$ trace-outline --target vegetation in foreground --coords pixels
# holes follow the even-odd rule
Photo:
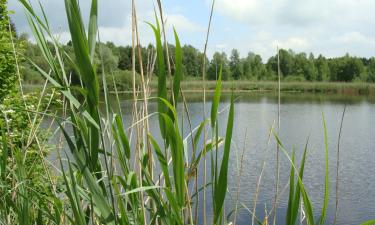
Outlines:
[[[156,38],[157,90],[158,111],[153,114],[148,114],[147,103],[150,99],[147,85],[152,72],[144,68],[139,60],[142,93],[137,94],[135,83],[135,57],[141,58],[139,46],[133,38],[132,56],[134,111],[132,126],[126,129],[121,113],[114,110],[108,102],[108,83],[115,79],[106,79],[104,65],[100,66],[103,75],[101,81],[97,75],[95,56],[97,29],[97,0],[92,1],[87,35],[77,0],[65,0],[66,10],[75,58],[70,57],[51,32],[46,18],[38,16],[26,0],[19,0],[25,7],[27,17],[41,52],[48,65],[48,72],[31,61],[37,70],[53,88],[49,96],[44,88],[35,100],[38,106],[28,106],[32,101],[20,91],[19,103],[9,101],[9,92],[1,101],[1,107],[11,107],[2,111],[0,141],[0,223],[6,224],[195,224],[202,220],[206,224],[225,224],[236,219],[237,208],[232,212],[225,212],[228,166],[231,144],[234,115],[233,96],[230,104],[224,138],[220,137],[217,118],[222,86],[222,67],[219,71],[211,108],[211,117],[205,119],[185,137],[181,136],[176,109],[181,90],[182,68],[182,52],[178,37],[175,31],[174,71],[170,67],[168,53],[163,51],[162,32],[163,26],[156,17],[156,25],[149,24]],[[306,146],[299,168],[295,165],[295,153],[289,154],[271,127],[270,133],[274,134],[281,151],[287,156],[291,164],[289,196],[286,224],[296,224],[302,201],[307,224],[325,224],[329,190],[327,133],[324,129],[325,142],[326,166],[324,199],[321,212],[315,212],[303,184],[304,165],[307,152]],[[54,170],[45,164],[45,140],[38,131],[43,116],[50,116],[58,123],[62,142],[69,147],[71,158],[56,146],[60,166]],[[20,75],[16,70],[18,57],[7,17],[2,17],[4,41],[13,47],[5,50],[15,63],[3,64],[10,75]],[[158,116],[161,139],[160,144],[148,130],[148,120],[149,116]],[[61,114],[48,111],[52,100],[42,105],[42,99],[53,99],[56,92],[61,96]],[[82,86],[73,86],[65,63],[72,64]],[[99,110],[99,93],[100,87],[104,90],[105,112]],[[253,223],[267,224],[272,214],[267,214],[265,218],[256,218],[253,213]],[[167,91],[167,77],[173,79],[170,95]],[[202,184],[197,181],[198,173],[203,173],[205,178]],[[137,26],[135,8],[133,4],[133,26]],[[2,13],[6,15],[5,1],[1,0]],[[206,205],[208,196],[212,198],[212,208]],[[208,218],[206,210],[212,210],[213,218]],[[24,118],[11,117],[19,113],[24,113]],[[202,219],[197,218],[200,210],[204,211]],[[155,168],[155,163],[160,169],[160,175]],[[53,51],[49,48],[48,44],[53,44]],[[19,127],[23,130],[13,130]],[[37,185],[43,185],[40,190]],[[203,201],[202,207],[198,201]]]

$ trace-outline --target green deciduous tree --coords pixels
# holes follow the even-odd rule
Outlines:
[[[368,81],[373,82],[375,82],[375,58],[373,57],[372,57],[369,62],[367,69],[368,75]]]
[[[186,45],[182,47],[182,51],[183,57],[182,55],[183,62],[183,66],[184,74],[188,76],[198,77],[201,73],[200,66],[200,53],[197,49],[190,45]]]
[[[231,52],[230,60],[229,64],[232,77],[237,80],[241,78],[243,74],[242,65],[241,67],[241,62],[238,50],[237,49],[233,49]]]
[[[222,67],[222,79],[224,80],[228,80],[230,77],[230,72],[229,63],[227,57],[227,56],[224,52],[220,53],[219,52],[215,52],[211,61],[208,68],[207,77],[210,80],[216,80],[219,74],[220,67]]]
[[[326,58],[321,55],[320,54],[316,60],[315,59],[315,64],[317,72],[317,81],[329,81],[330,75],[330,70]]]

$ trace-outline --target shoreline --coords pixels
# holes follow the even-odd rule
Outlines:
[[[328,82],[281,82],[281,93],[292,93],[301,94],[305,93],[318,94],[335,94],[346,95],[375,96],[375,83],[356,83],[352,82],[350,83]],[[231,93],[232,91],[235,93],[270,93],[278,91],[278,83],[271,81],[257,81],[238,80],[234,81],[222,81],[222,93]],[[207,81],[203,82],[198,80],[187,80],[181,82],[181,88],[184,93],[198,93],[203,92],[204,85],[207,93],[215,92],[216,81]],[[28,92],[40,90],[42,86],[38,84],[24,84],[24,89]],[[153,80],[149,82],[149,89],[151,93],[157,93],[157,81]],[[118,90],[118,94],[129,94],[134,92],[128,89],[129,90]],[[167,82],[168,92],[170,86],[170,82]],[[116,91],[110,90],[111,95]],[[137,91],[137,93],[141,93],[141,91]]]

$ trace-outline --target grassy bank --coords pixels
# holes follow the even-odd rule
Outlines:
[[[281,82],[281,92],[317,93],[342,94],[347,95],[375,95],[375,84],[369,83],[345,83],[323,82]],[[263,81],[255,81],[240,80],[236,81],[222,81],[222,92],[230,92],[233,90],[236,92],[277,92],[278,88],[278,83],[269,81],[261,82]],[[201,92],[205,86],[207,92],[213,92],[215,89],[216,81],[207,81],[203,82],[198,80],[190,81],[181,81],[181,87],[184,92]],[[150,81],[150,86],[152,93],[157,91],[157,81]],[[167,84],[167,88],[170,88],[171,84]]]
[[[281,92],[311,93],[340,94],[343,95],[375,95],[375,83],[361,83],[317,82],[281,82]],[[232,92],[232,90],[243,93],[250,92],[277,92],[279,83],[271,81],[256,81],[238,80],[236,81],[222,81],[222,92]],[[216,83],[216,81],[208,81],[188,80],[186,81],[181,81],[181,89],[185,92],[202,92],[205,85],[207,92],[214,92]],[[41,90],[43,85],[28,84],[24,84],[24,90],[27,92]],[[153,92],[157,92],[157,81],[152,80],[149,85],[150,91]],[[124,90],[120,89],[119,93],[132,93],[132,90]],[[171,86],[169,82],[167,84],[167,89],[169,90]],[[109,91],[113,93],[114,89]]]

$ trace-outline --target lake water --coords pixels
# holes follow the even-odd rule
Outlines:
[[[329,152],[330,186],[330,195],[327,219],[327,224],[333,224],[335,207],[336,163],[337,146],[341,117],[345,104],[347,106],[340,143],[339,194],[339,207],[337,224],[358,224],[364,221],[375,218],[375,100],[365,97],[349,97],[293,94],[284,94],[281,100],[281,115],[280,138],[290,154],[293,148],[296,152],[296,162],[300,161],[306,141],[309,137],[308,151],[303,180],[313,206],[316,218],[320,215],[324,192],[325,159],[324,136],[322,113],[323,111],[327,125]],[[241,153],[244,152],[240,183],[237,224],[251,224],[251,214],[241,207],[242,203],[252,210],[255,192],[264,159],[265,167],[260,186],[256,214],[259,219],[263,219],[265,210],[271,210],[275,193],[276,155],[276,144],[274,138],[267,145],[269,129],[277,118],[277,97],[272,95],[256,94],[239,96],[235,104],[235,117],[232,149],[229,170],[229,191],[226,204],[226,214],[233,208],[236,201],[238,171]],[[189,96],[188,105],[192,126],[197,127],[202,120],[203,102],[196,98]],[[289,183],[290,164],[284,154],[280,153],[280,188],[281,190]],[[285,219],[289,190],[287,186],[279,201],[277,212],[277,224],[285,224]],[[121,104],[122,110],[125,115],[125,123],[130,124],[131,118],[131,102],[123,100]],[[224,137],[228,111],[219,114],[220,128],[219,134]],[[157,118],[153,116],[150,120],[151,133],[159,133]],[[183,116],[184,136],[189,132],[186,114]],[[225,108],[229,103],[229,96],[223,96],[220,109]],[[208,194],[208,212],[211,216],[211,200]],[[151,102],[149,108],[151,112],[156,110],[156,104]],[[206,107],[208,116],[211,102],[209,96]],[[182,108],[180,103],[179,114],[182,121]]]

